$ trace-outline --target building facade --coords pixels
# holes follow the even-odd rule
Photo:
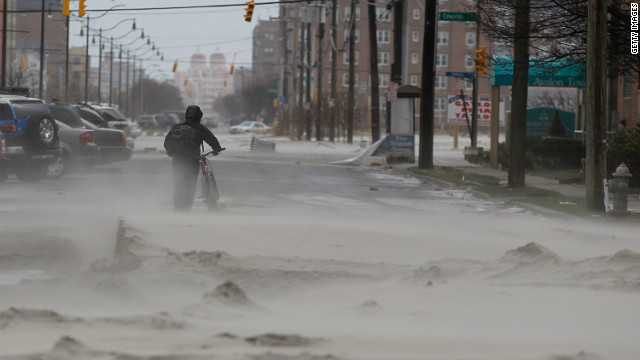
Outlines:
[[[229,93],[233,92],[233,79],[230,75],[230,69],[227,65],[227,60],[223,53],[217,52],[209,55],[209,60],[203,53],[196,53],[191,56],[189,67],[184,71],[176,71],[174,75],[174,80],[175,84],[180,90],[184,103],[189,104],[196,104],[200,106],[205,114],[213,111],[213,105],[217,98],[221,97]]]

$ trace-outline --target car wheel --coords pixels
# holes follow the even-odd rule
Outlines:
[[[46,175],[48,170],[48,165],[43,162],[22,162],[14,165],[14,170],[17,178],[24,182],[30,183],[34,183],[39,181],[43,179]]]
[[[40,150],[50,148],[57,142],[58,136],[57,127],[53,118],[50,114],[42,112],[32,115],[27,125],[27,130],[30,148],[36,150]]]
[[[70,164],[69,161],[68,156],[64,155],[58,158],[52,163],[48,166],[46,175],[48,178],[52,178],[57,179],[62,177],[69,169]]]

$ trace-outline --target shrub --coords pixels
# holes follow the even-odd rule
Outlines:
[[[619,165],[623,162],[627,165],[632,175],[630,179],[630,187],[640,187],[640,127],[636,127],[631,129],[621,129],[615,132],[608,143],[607,150],[607,178],[611,178],[611,175]]]
[[[586,152],[585,147],[580,140],[565,138],[548,138],[544,139],[527,139],[525,147],[525,164],[526,168],[535,169],[579,169],[582,165],[581,161],[584,157]],[[499,161],[503,168],[508,168],[509,156],[503,142],[499,146]]]

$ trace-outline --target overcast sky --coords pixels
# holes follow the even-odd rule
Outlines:
[[[135,17],[137,29],[142,29],[164,56],[164,63],[156,57],[146,62],[145,67],[152,73],[163,73],[169,78],[173,78],[171,71],[174,61],[178,58],[179,70],[185,70],[188,66],[188,61],[193,53],[199,51],[207,56],[214,52],[223,52],[230,64],[236,56],[235,66],[251,67],[251,39],[254,27],[259,19],[267,19],[278,16],[278,4],[262,5],[257,0],[253,21],[249,23],[244,21],[245,0],[116,0],[86,0],[88,13],[91,18],[89,26],[93,29],[109,29],[124,19]],[[153,52],[143,53],[148,49],[141,40],[133,42],[142,33],[138,30],[113,43],[124,45],[132,44],[124,48],[132,51],[139,48],[136,53],[147,59]],[[71,44],[78,46],[84,45],[86,38],[79,36],[81,26],[86,26],[86,22],[83,18],[78,21],[72,21],[71,30]],[[170,10],[127,10],[125,9],[157,8],[196,5],[238,5],[226,7]],[[131,30],[132,21],[125,21],[112,30],[103,32],[103,36],[119,37]],[[78,1],[71,1],[71,13],[77,16]],[[98,46],[90,46],[90,55],[97,55]],[[105,11],[95,12],[100,9],[105,10],[115,8],[98,19]]]

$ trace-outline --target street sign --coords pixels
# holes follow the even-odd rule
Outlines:
[[[439,19],[439,20],[446,21],[466,21],[475,22],[476,18],[475,13],[467,12],[440,12]]]
[[[472,78],[474,77],[474,73],[472,72],[446,72],[446,76],[448,77],[467,78]]]

